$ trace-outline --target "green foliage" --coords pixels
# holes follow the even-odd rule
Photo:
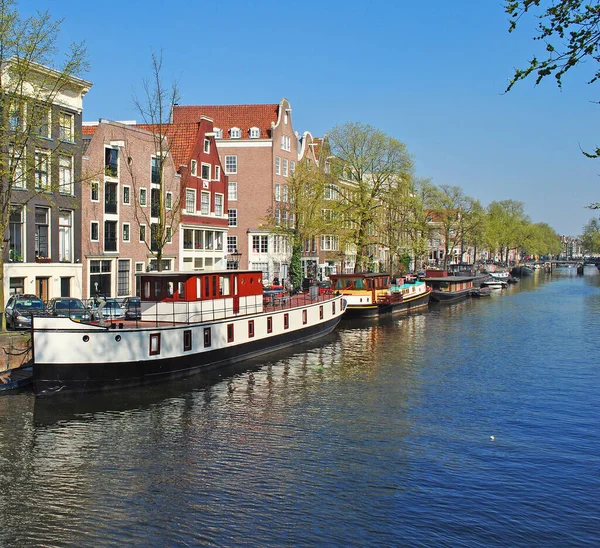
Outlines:
[[[290,266],[290,281],[294,289],[300,289],[302,282],[302,272],[301,259],[302,245],[294,245],[292,255]]]
[[[335,158],[333,165],[333,173],[340,182],[340,217],[346,221],[346,240],[356,251],[355,271],[373,268],[373,249],[378,245],[387,245],[391,243],[397,246],[398,238],[390,233],[390,221],[400,220],[407,208],[406,198],[412,175],[413,163],[404,143],[369,125],[349,122],[343,125],[334,127],[328,134],[332,154]]]
[[[547,6],[540,0],[506,0],[504,9],[510,18],[509,33],[514,31],[522,17],[531,12],[539,20],[537,28],[538,34],[534,39],[545,42],[545,58],[539,59],[535,55],[524,69],[517,68],[506,90],[510,91],[516,83],[533,75],[537,85],[547,76],[553,75],[558,86],[562,87],[563,76],[574,67],[589,61],[596,63],[600,62],[600,0],[559,0]],[[600,68],[595,65],[588,83],[592,84],[600,78]],[[583,152],[587,157],[594,158],[600,157],[600,146],[591,153]]]
[[[431,219],[429,228],[430,234],[443,242],[445,251],[443,264],[447,266],[448,259],[456,249],[462,253],[470,235],[480,228],[483,222],[482,209],[480,203],[472,198],[465,195],[461,188],[456,186],[442,185],[438,187],[428,188],[424,205]]]
[[[600,220],[596,218],[593,218],[583,227],[582,244],[585,254],[600,254]]]
[[[76,78],[88,70],[84,43],[72,43],[67,52],[58,51],[59,37],[62,20],[53,20],[48,11],[26,18],[22,18],[13,0],[0,0],[0,127],[0,234],[6,234],[13,202],[25,205],[36,195],[43,195],[51,204],[53,192],[58,191],[58,178],[50,177],[47,185],[37,187],[33,182],[35,168],[32,153],[39,144],[41,136],[47,136],[50,107],[59,93],[87,87],[87,83]],[[44,147],[49,166],[56,164],[62,149]],[[4,268],[4,241],[0,250],[0,275]],[[4,306],[4,286],[0,283],[0,309]],[[13,191],[19,187],[19,195],[17,200]],[[4,314],[1,314],[3,328],[5,324]]]

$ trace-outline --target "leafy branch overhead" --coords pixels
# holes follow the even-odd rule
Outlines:
[[[542,0],[517,0],[507,2],[504,9],[510,18],[509,32],[513,32],[524,15],[531,11],[539,21],[537,29],[539,34],[533,39],[545,42],[546,59],[539,59],[535,55],[526,69],[516,69],[506,91],[510,90],[516,83],[528,77],[532,74],[536,74],[536,85],[549,74],[555,77],[558,86],[562,87],[562,78],[572,68],[587,58],[600,62],[599,42],[600,38],[600,1],[592,2],[580,0],[563,0],[546,8],[540,7]],[[588,83],[592,84],[600,78],[600,69],[596,69]]]

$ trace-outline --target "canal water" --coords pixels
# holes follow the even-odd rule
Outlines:
[[[541,273],[493,296],[429,310],[403,318],[347,324],[319,343],[218,373],[212,378],[187,380],[150,389],[72,400],[36,399],[29,393],[0,397],[0,546],[30,547],[89,546],[499,546],[600,546],[600,274],[589,268],[583,278],[566,268],[549,276]]]

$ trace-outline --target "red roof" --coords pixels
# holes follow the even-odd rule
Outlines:
[[[254,105],[197,106],[184,106],[174,105],[173,110],[173,122],[178,125],[185,123],[199,122],[201,116],[206,116],[214,120],[214,127],[222,130],[222,139],[230,139],[229,130],[234,127],[240,128],[242,133],[242,139],[249,139],[249,129],[257,126],[260,130],[260,138],[270,138],[271,124],[277,122],[278,118],[279,104],[256,104]]]
[[[192,148],[195,143],[199,128],[198,123],[182,123],[180,124],[163,124],[162,129],[163,133],[167,138],[169,142],[169,150],[172,155],[176,170],[181,165],[188,163]],[[150,124],[137,124],[135,127],[155,133],[159,133],[159,126]]]
[[[97,124],[93,125],[83,125],[82,128],[82,135],[94,135],[98,126]]]

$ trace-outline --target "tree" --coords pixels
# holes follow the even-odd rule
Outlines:
[[[301,257],[304,242],[325,234],[336,233],[335,213],[332,205],[325,199],[327,190],[331,188],[332,182],[331,176],[312,162],[303,161],[298,163],[293,173],[289,176],[287,184],[289,195],[286,200],[278,203],[278,209],[271,208],[268,218],[268,223],[272,232],[284,237],[292,249],[292,256],[290,264],[290,280],[295,288],[300,287],[302,280]]]
[[[560,253],[562,246],[558,235],[547,223],[537,223],[533,224],[528,224],[524,227],[523,234],[523,242],[521,246],[522,251],[530,255],[543,255],[556,254]]]
[[[545,42],[545,58],[533,57],[526,68],[522,69],[517,68],[506,89],[508,92],[518,82],[534,74],[536,85],[548,76],[554,76],[558,86],[562,87],[563,76],[574,67],[589,60],[598,63],[600,59],[600,0],[559,0],[546,7],[542,7],[542,0],[506,0],[505,9],[510,18],[509,33],[514,31],[522,17],[532,11],[539,21],[537,29],[539,34],[533,39]],[[600,69],[597,65],[592,68],[592,73],[587,83],[592,84],[600,78]],[[590,158],[600,157],[600,146],[591,153],[583,152]]]
[[[333,167],[334,174],[341,183],[339,188],[341,216],[348,224],[348,240],[356,249],[355,271],[359,271],[373,265],[375,260],[374,254],[368,250],[387,243],[384,236],[386,204],[392,191],[402,185],[413,169],[412,160],[404,143],[389,136],[382,131],[365,124],[349,122],[341,126],[334,127],[328,134],[332,154],[334,158]]]
[[[59,52],[58,42],[62,20],[53,20],[49,12],[38,13],[34,16],[22,19],[13,0],[0,0],[0,196],[0,234],[6,235],[15,202],[24,207],[34,198],[43,195],[51,205],[55,194],[59,194],[62,184],[60,178],[51,175],[53,166],[59,165],[62,145],[50,149],[42,140],[42,132],[50,134],[50,112],[57,96],[80,81],[76,77],[87,70],[86,51],[83,43],[72,44],[67,52]],[[0,251],[0,274],[4,274],[4,264],[7,256],[5,236],[3,236]],[[43,168],[47,170],[43,186],[35,177]],[[4,308],[5,299],[3,283],[0,283],[0,308]],[[43,148],[43,155],[32,155],[36,148]],[[5,318],[2,310],[2,328],[5,329]],[[68,181],[73,185],[79,181]],[[18,188],[18,201],[15,192]],[[63,61],[58,61],[59,54]]]
[[[134,105],[142,117],[143,127],[152,131],[155,152],[152,162],[150,208],[142,207],[139,194],[142,187],[146,187],[146,181],[136,182],[132,164],[127,163],[133,182],[134,212],[135,219],[138,225],[150,226],[150,238],[143,239],[151,254],[156,258],[157,270],[162,272],[164,248],[171,240],[172,235],[178,228],[180,217],[180,208],[183,194],[180,187],[177,192],[170,192],[172,202],[167,204],[167,191],[172,189],[165,174],[165,168],[171,156],[171,147],[176,136],[177,126],[170,123],[171,107],[179,102],[178,82],[173,82],[170,88],[165,87],[162,77],[162,54],[151,53],[152,74],[150,79],[143,80],[144,93],[141,99],[134,95]]]
[[[582,245],[585,254],[600,254],[600,220],[596,218],[593,218],[583,227]]]
[[[524,203],[512,200],[505,200],[491,202],[487,208],[487,216],[485,226],[485,240],[488,246],[495,252],[500,252],[500,262],[508,261],[509,251],[517,249],[521,247],[524,241],[524,228],[530,222],[524,211]]]
[[[481,209],[479,202],[470,197],[465,195],[460,187],[447,185],[431,188],[430,193],[424,205],[431,217],[434,229],[439,235],[444,247],[443,268],[448,267],[448,257],[460,250],[460,259],[461,261],[465,242],[470,232],[482,222],[480,213]]]

